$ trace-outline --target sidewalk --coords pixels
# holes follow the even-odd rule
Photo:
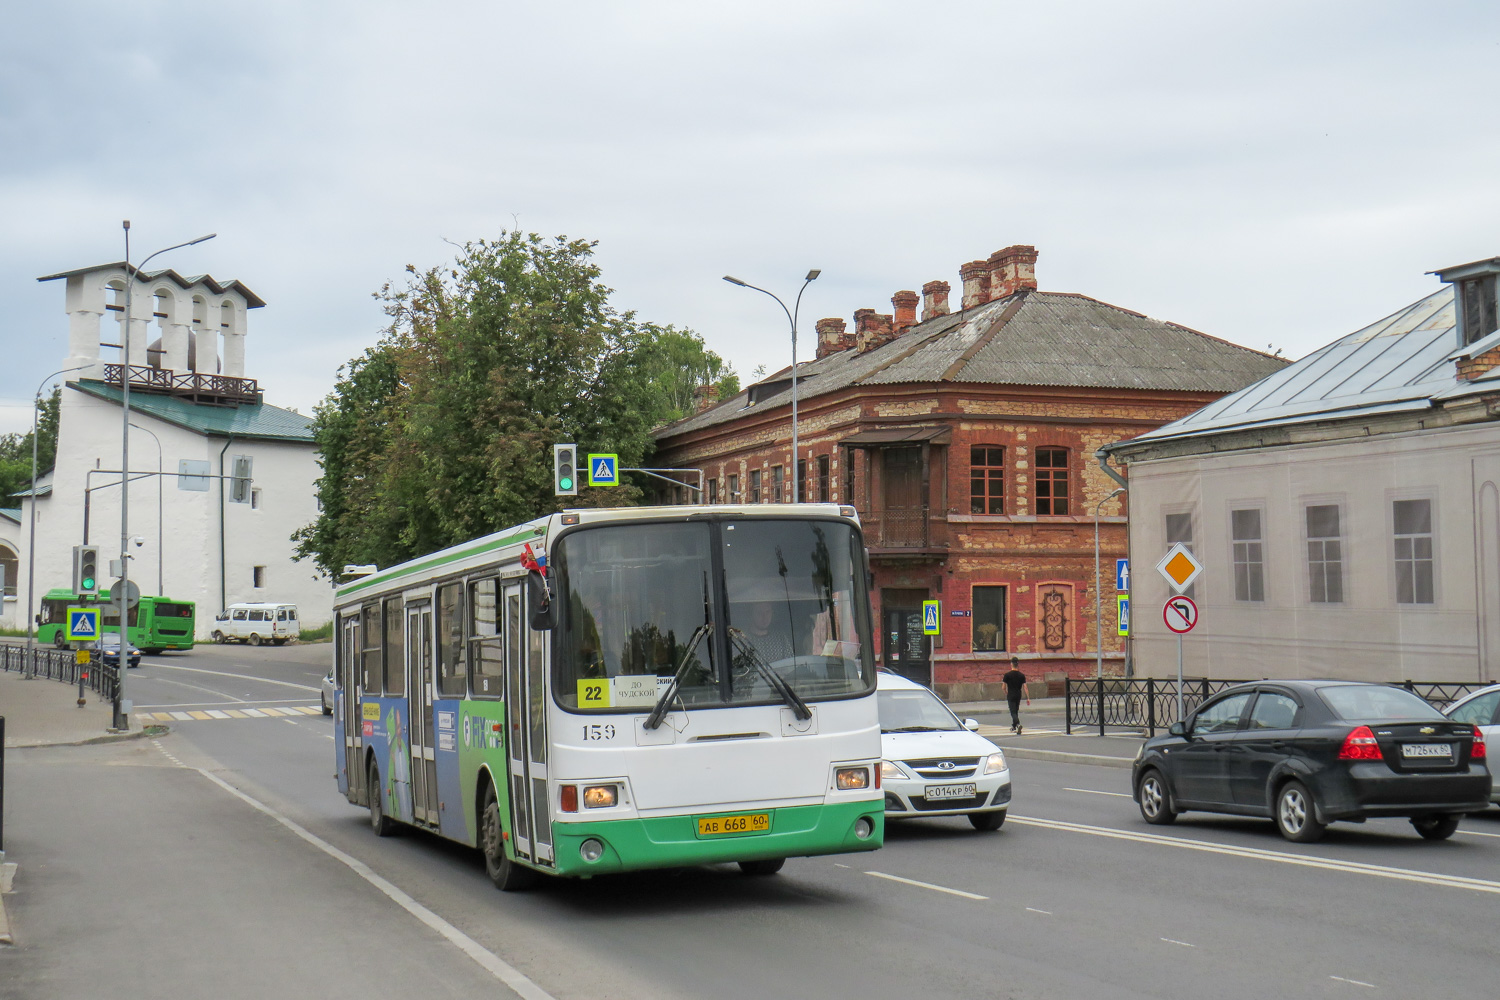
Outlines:
[[[101,739],[131,738],[139,733],[117,734],[109,732],[113,717],[111,704],[92,690],[85,690],[86,706],[77,706],[77,686],[40,678],[29,680],[15,672],[0,672],[0,716],[6,719],[4,746],[19,747],[75,744]]]

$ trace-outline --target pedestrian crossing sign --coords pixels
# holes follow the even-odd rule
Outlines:
[[[93,641],[99,639],[99,613],[98,608],[69,607],[67,613],[66,639],[70,642]]]
[[[618,454],[588,454],[589,486],[619,486],[618,467]]]
[[[1128,636],[1130,623],[1130,597],[1126,594],[1119,594],[1117,598],[1117,635],[1122,636]]]
[[[940,601],[923,601],[923,631],[925,635],[935,636],[940,634]]]

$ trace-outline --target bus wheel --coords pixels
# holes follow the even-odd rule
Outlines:
[[[785,858],[750,861],[742,861],[737,864],[745,875],[756,876],[773,875],[780,871],[785,862]]]
[[[253,646],[260,646],[262,641],[258,634],[252,633],[248,639],[249,644]]]
[[[370,762],[368,776],[368,795],[371,827],[377,836],[387,837],[395,833],[395,821],[384,813],[378,766],[372,757]]]
[[[510,859],[505,853],[503,831],[497,800],[492,784],[486,790],[481,817],[480,846],[484,857],[486,873],[496,887],[504,891],[514,891],[529,888],[535,884],[538,876],[536,872]]]
[[[211,638],[214,643],[221,644],[225,643],[225,635],[220,631],[217,630],[212,633]]]

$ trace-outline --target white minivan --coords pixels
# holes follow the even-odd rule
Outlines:
[[[296,605],[271,603],[241,603],[232,605],[224,612],[217,616],[211,636],[214,642],[222,643],[232,641],[246,642],[253,646],[267,642],[281,645],[300,638],[300,626]]]

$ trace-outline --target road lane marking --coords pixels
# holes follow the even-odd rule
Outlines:
[[[532,980],[366,865],[265,804],[234,787],[205,769],[194,768],[197,772],[255,809],[273,819],[304,840],[343,864],[423,923],[442,936],[524,1000],[556,1000]]]
[[[1378,988],[1373,984],[1337,976],[1330,975],[1329,978],[1333,980],[1359,986],[1371,988]]]
[[[320,687],[289,682],[251,675],[189,667],[177,665],[151,664],[156,669],[186,671],[217,676],[233,678],[237,680],[290,687],[316,693],[321,691]]]
[[[1025,907],[1026,911],[1046,915],[1055,915],[1050,911],[1048,911],[1031,907]]]
[[[1128,793],[1123,793],[1119,792],[1067,787],[1063,787],[1067,791],[1128,798],[1133,797]]]
[[[989,897],[955,889],[875,871],[866,871],[865,874],[909,885],[954,895],[974,900],[987,900]]]
[[[1500,895],[1500,881],[1450,875],[1259,849],[1104,827],[1050,820],[1021,817],[1011,814],[1008,822],[1063,832],[1069,832],[1243,858],[1268,861],[1354,874],[1361,874],[1410,882]]]
[[[1163,937],[1159,939],[1164,942],[1195,949],[1196,945],[1178,940]]]

